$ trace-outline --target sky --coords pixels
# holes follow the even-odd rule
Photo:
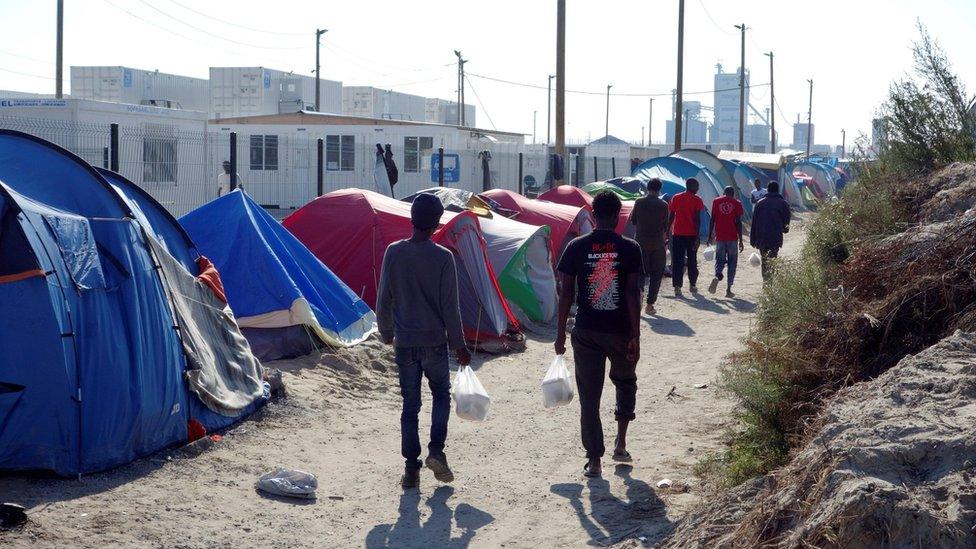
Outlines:
[[[69,91],[70,65],[120,65],[206,78],[209,66],[261,66],[311,75],[315,62],[314,28],[323,27],[322,76],[349,85],[368,85],[431,97],[456,98],[456,48],[468,59],[466,99],[478,107],[477,126],[532,135],[534,117],[537,142],[546,141],[547,75],[555,73],[556,0],[427,0],[423,1],[175,0],[65,0],[65,91]],[[781,144],[792,143],[791,127],[799,114],[806,119],[810,78],[814,81],[812,112],[817,144],[839,144],[846,129],[848,145],[859,133],[870,134],[871,121],[893,80],[904,78],[911,68],[911,44],[918,36],[916,25],[919,20],[941,44],[971,94],[976,90],[976,60],[970,43],[976,27],[976,0],[685,0],[684,100],[712,104],[712,91],[716,63],[722,63],[727,72],[737,70],[741,35],[732,25],[746,23],[746,66],[752,77],[751,104],[762,113],[769,104],[769,50],[775,53],[776,122]],[[609,118],[609,134],[638,143],[649,120],[650,94],[658,94],[653,103],[652,141],[663,142],[676,75],[678,0],[567,0],[566,89],[591,93],[566,93],[567,138],[575,142],[602,137],[606,120],[606,85],[613,84]],[[0,0],[0,89],[54,93],[56,0]]]

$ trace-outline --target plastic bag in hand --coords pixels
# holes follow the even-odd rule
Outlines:
[[[573,400],[574,395],[573,384],[563,355],[557,355],[550,366],[542,382],[543,398],[545,408],[551,408],[568,404]]]
[[[461,366],[454,379],[454,389],[455,409],[456,413],[460,418],[475,421],[485,421],[488,417],[490,402],[490,397],[470,366]]]
[[[754,252],[750,255],[749,260],[749,262],[751,266],[755,267],[759,267],[761,264],[761,258],[759,254],[755,252]]]
[[[703,256],[705,261],[715,261],[716,250],[714,246],[709,246],[704,249]]]
[[[310,499],[314,499],[317,486],[317,479],[313,474],[298,470],[281,468],[261,476],[256,484],[256,488],[267,493],[280,496]]]

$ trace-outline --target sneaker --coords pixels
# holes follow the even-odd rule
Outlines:
[[[401,485],[404,490],[419,487],[420,483],[420,470],[415,468],[405,468],[403,476],[401,478]]]
[[[716,293],[718,285],[720,281],[719,278],[715,277],[716,278],[713,278],[708,287],[708,291],[712,294]]]
[[[683,297],[682,289],[679,287],[674,287],[674,297],[679,298]]]
[[[656,311],[654,305],[648,302],[645,306],[644,313],[647,315],[655,315]]]
[[[452,482],[454,479],[454,475],[447,462],[446,456],[443,453],[438,455],[432,455],[428,456],[425,462],[426,466],[433,472],[436,479],[441,482],[448,483]]]
[[[726,298],[735,298],[735,294],[729,288],[726,293]]]
[[[690,292],[693,294],[699,294],[698,289],[696,285],[692,285],[691,287],[690,285]]]

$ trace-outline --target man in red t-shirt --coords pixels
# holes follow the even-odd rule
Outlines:
[[[728,266],[727,290],[726,297],[731,298],[735,297],[732,288],[736,272],[738,253],[744,249],[741,218],[744,214],[744,209],[742,203],[734,197],[735,191],[733,187],[729,186],[724,189],[724,196],[714,199],[712,207],[708,242],[710,246],[714,240],[716,245],[715,256],[715,275],[708,288],[710,293],[715,293],[719,283],[723,278],[723,269]]]
[[[672,265],[672,281],[676,297],[681,297],[685,265],[687,264],[690,291],[694,294],[698,292],[696,284],[698,278],[697,253],[700,243],[701,221],[700,216],[705,207],[701,198],[696,195],[699,189],[699,182],[693,178],[689,178],[686,182],[686,191],[675,195],[671,200],[669,206],[669,224],[671,236]]]

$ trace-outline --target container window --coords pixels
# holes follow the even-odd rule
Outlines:
[[[250,170],[255,171],[276,171],[278,168],[278,135],[255,135],[250,137]]]
[[[177,183],[177,141],[175,137],[145,137],[143,141],[143,164],[144,170],[143,181],[155,183]]]
[[[404,137],[404,171],[410,173],[416,173],[430,168],[429,163],[429,158],[433,148],[433,137]]]
[[[354,171],[355,167],[355,140],[354,136],[344,135],[328,135],[325,142],[326,148],[326,171]]]

